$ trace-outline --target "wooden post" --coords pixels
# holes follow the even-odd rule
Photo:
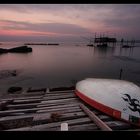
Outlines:
[[[68,131],[68,123],[61,123],[61,131]]]
[[[81,109],[85,112],[94,123],[103,130],[106,131],[112,131],[112,129],[108,126],[101,120],[91,111],[84,105],[82,104],[80,104]]]
[[[121,67],[120,72],[119,80],[120,79],[121,80],[122,79],[122,75],[123,69]]]

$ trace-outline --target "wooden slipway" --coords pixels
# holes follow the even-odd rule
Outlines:
[[[25,92],[22,94],[27,96],[21,97],[17,97],[6,99],[1,99],[0,102],[0,130],[3,131],[61,131],[61,127],[63,124],[67,124],[68,128],[65,128],[69,131],[115,131],[113,130],[124,131],[131,130],[139,132],[140,128],[118,120],[113,118],[98,111],[92,107],[91,107],[85,103],[79,98],[76,95],[74,90],[56,91],[50,92],[48,88],[46,91],[30,92]]]

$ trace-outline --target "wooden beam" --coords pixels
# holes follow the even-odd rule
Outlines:
[[[82,104],[80,104],[81,109],[85,112],[94,123],[96,123],[97,126],[101,128],[101,130],[107,131],[111,131],[113,130],[109,127],[101,120],[91,111],[84,105]]]
[[[52,128],[54,128],[58,127],[60,130],[60,124],[64,122],[66,122],[66,121],[60,121],[62,122],[57,122],[49,123],[38,125],[26,127],[19,128],[15,129],[10,129],[6,131],[48,131]],[[69,120],[68,121],[67,119],[67,123],[70,125],[68,126],[75,125],[81,124],[79,125],[83,124],[92,122],[91,121],[90,119],[86,117],[87,118],[81,118]]]

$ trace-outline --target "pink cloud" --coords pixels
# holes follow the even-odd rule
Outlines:
[[[16,30],[12,29],[14,30],[0,30],[0,35],[6,35],[10,36],[8,35],[17,36],[31,36],[29,35],[34,36],[40,35],[41,36],[47,36],[45,35],[50,36],[59,35],[57,33],[45,32],[32,31],[26,30]]]

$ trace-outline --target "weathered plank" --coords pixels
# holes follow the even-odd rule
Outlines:
[[[74,95],[67,95],[59,96],[61,95],[57,96],[59,95],[55,96],[47,96],[42,99],[46,99],[50,100],[57,99],[64,99],[67,98],[65,99],[69,98],[77,97]]]
[[[4,99],[1,99],[1,101],[16,100],[22,100],[35,99],[39,99],[44,97],[42,96],[34,96],[36,97],[32,96],[34,97],[15,97],[17,98],[13,97],[15,98],[11,97],[7,99],[8,98]]]
[[[80,101],[78,100],[80,99],[74,98],[69,98],[67,99],[60,99],[62,100],[58,99],[54,100],[55,99],[51,100],[45,100],[41,101],[42,105],[43,103],[45,104],[48,103],[46,104],[50,103],[52,103],[56,102],[54,103],[63,102],[68,102],[72,100]]]
[[[97,128],[97,125],[93,123],[87,123],[89,124],[84,124],[80,125],[82,124],[69,126],[69,131],[95,131],[100,130],[98,126]]]
[[[89,123],[88,124],[76,125],[68,126],[68,128],[69,130],[67,131],[98,131],[99,129],[96,125],[92,123],[93,124]],[[57,127],[46,128],[45,131],[60,131],[60,126],[55,126]]]
[[[47,89],[48,88],[30,88],[26,91],[29,93],[34,92],[44,92],[45,93]]]
[[[34,116],[33,120],[35,123],[36,124],[48,123],[61,121],[73,119],[80,118],[87,116],[86,114],[82,112],[78,112],[66,113],[57,112],[55,113],[50,113],[38,114]]]
[[[71,95],[76,95],[76,94],[72,92],[60,93],[62,92],[58,93],[46,93],[44,96],[44,97],[49,96],[58,96]]]
[[[35,96],[35,97],[40,95],[41,96],[45,95],[47,93],[43,92],[29,92],[27,93],[23,93],[22,95],[26,97]]]
[[[79,104],[79,102],[75,101],[69,101],[69,104],[67,102],[63,102],[51,103],[47,104],[49,103],[43,104],[40,103],[39,105],[36,106],[39,107],[46,107],[53,106],[64,105],[77,104]]]
[[[101,120],[92,112],[84,105],[82,104],[80,104],[80,106],[83,110],[89,117],[95,124],[96,122],[96,125],[100,128],[102,129],[100,130],[111,131],[113,130],[109,127]]]
[[[55,108],[47,110],[42,110],[36,112],[38,113],[43,113],[56,112],[60,112],[58,111],[63,112],[70,112],[83,111],[77,106],[73,106],[75,107],[70,107],[69,109],[65,107],[63,108]]]
[[[9,116],[7,117],[11,118],[9,117],[14,116],[15,117],[16,116],[29,117],[33,117],[37,115],[43,115],[45,113],[49,113],[47,114],[52,113],[59,113],[57,112],[64,114],[65,113],[69,113],[80,112],[81,111],[80,107],[71,107],[70,109],[64,108],[56,109],[44,110],[47,112],[37,113],[32,113],[28,114],[22,113],[15,113],[9,114]],[[5,117],[4,117],[2,118],[7,118]]]
[[[32,124],[33,117],[25,116],[11,116],[13,117],[8,117],[0,118],[0,126],[2,126],[1,130],[2,129],[9,129],[21,127],[28,126]]]
[[[10,110],[0,111],[0,116],[6,116],[10,115],[14,113],[34,113],[39,109],[35,108],[31,108],[33,109],[22,109],[16,110],[18,109],[12,110]]]
[[[63,108],[55,108],[47,110],[41,110],[36,113],[38,113],[42,114],[43,113],[58,112],[64,113],[77,112],[82,111],[81,108],[80,109],[77,105],[76,107],[70,107],[69,109],[65,107]]]
[[[44,107],[39,108],[38,106],[38,113],[39,111],[40,110],[47,110],[55,108],[55,109],[58,108],[62,108],[66,107],[68,109],[71,107],[78,106],[80,104],[78,103],[75,103],[71,104],[66,104],[62,105],[50,106],[46,107],[48,106]]]
[[[0,111],[7,109],[8,104],[12,103],[14,101],[12,100],[9,100],[5,101],[0,101]]]
[[[38,125],[27,127],[20,128],[14,129],[10,129],[6,131],[48,131],[52,128],[54,128],[59,127],[60,129],[60,124],[64,122],[67,122],[69,126],[72,125],[76,125],[80,124],[81,125],[82,124],[89,123],[92,121],[87,117],[83,118],[81,118],[70,120],[58,122],[51,123]]]
[[[70,93],[76,91],[74,90],[67,90],[63,91],[52,91],[46,92],[49,94],[62,93]]]
[[[12,110],[10,110],[0,111],[0,116],[5,116],[9,115],[13,113],[33,113],[40,110],[47,110],[55,108],[62,108],[66,107],[67,108],[75,106],[77,106],[77,104],[73,104],[69,105],[61,105],[57,106],[43,107],[30,108],[28,109],[29,108],[25,109],[20,109],[16,110],[18,109]]]
[[[43,101],[38,103],[39,102],[32,103],[18,104],[13,104],[7,105],[7,109],[20,109],[29,108],[33,108],[37,106],[38,107],[48,106],[63,105],[68,103],[67,101],[63,101],[65,102],[59,100],[59,102],[54,102],[56,101],[52,102],[48,102],[44,103]],[[70,100],[69,101],[69,104],[77,103],[77,100],[72,100],[74,99]]]
[[[9,110],[14,109],[24,109],[29,108],[27,109],[31,108],[35,108],[38,104],[36,103],[32,103],[30,104],[21,104],[11,105],[7,105],[7,109],[11,109]]]
[[[14,99],[13,104],[19,104],[32,103],[41,102],[43,100],[41,99],[27,99],[25,100],[15,100]]]

